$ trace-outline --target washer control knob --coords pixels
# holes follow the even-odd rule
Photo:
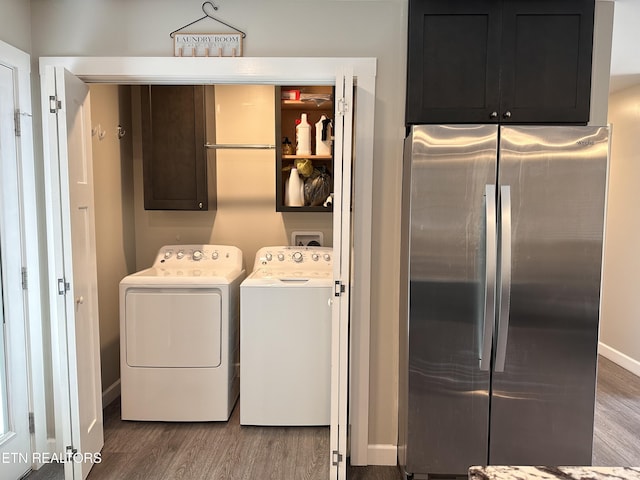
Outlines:
[[[184,256],[185,255],[183,250],[179,250],[181,251],[178,251],[177,255],[177,259],[181,260]]]
[[[320,257],[319,256],[317,253],[313,253],[315,254],[312,254],[312,258],[314,261],[318,261]]]
[[[165,259],[169,259],[172,255],[172,251],[169,250],[164,253],[164,257]]]
[[[303,258],[303,256],[301,252],[295,252],[294,254],[293,252],[292,258],[294,261],[294,262],[298,263],[302,262]]]
[[[198,250],[195,250],[193,253],[192,257],[194,261],[199,261],[203,258],[203,254],[202,251]]]
[[[218,259],[219,255],[218,251],[214,251],[212,254],[212,259],[214,260]]]
[[[326,261],[330,261],[331,259],[331,258],[330,254],[326,253],[323,256],[324,260]]]
[[[285,259],[285,255],[283,253],[279,253],[278,256],[278,260],[280,261],[284,261]]]
[[[271,261],[273,257],[271,253],[267,253],[265,256],[267,261]]]

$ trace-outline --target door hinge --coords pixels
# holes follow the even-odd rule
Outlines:
[[[334,295],[337,297],[341,296],[342,293],[345,293],[345,285],[340,281],[335,281],[334,290]]]
[[[60,100],[58,100],[56,96],[51,96],[49,97],[50,105],[50,113],[55,113],[62,108],[62,105]]]
[[[26,267],[22,267],[21,270],[21,276],[22,288],[23,290],[27,290],[28,286],[27,271]]]
[[[35,419],[34,414],[33,412],[29,412],[28,416],[29,426],[29,432],[30,434],[34,434],[35,432]]]
[[[73,448],[72,444],[65,447],[67,459],[71,459],[78,453],[77,449]]]
[[[58,294],[61,295],[66,295],[66,292],[70,290],[70,283],[66,282],[64,278],[59,278],[58,281]]]
[[[340,115],[345,115],[349,110],[349,105],[345,98],[341,98],[339,99],[338,100],[338,104],[337,113]]]
[[[17,109],[14,113],[15,129],[15,133],[16,137],[21,137],[21,122],[20,117],[21,119],[21,113],[19,109]]]
[[[343,460],[343,456],[338,450],[334,450],[333,452],[332,450],[332,465],[334,466],[338,466]]]

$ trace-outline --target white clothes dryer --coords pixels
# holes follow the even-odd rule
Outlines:
[[[245,425],[301,426],[306,425],[330,425],[331,346],[332,248],[282,246],[278,247],[264,247],[257,252],[253,272],[241,283],[241,297],[240,424]]]
[[[237,247],[217,245],[168,245],[160,249],[152,267],[125,277],[120,283],[121,416],[123,420],[168,421],[228,421],[239,394],[239,286],[245,275],[242,253]]]

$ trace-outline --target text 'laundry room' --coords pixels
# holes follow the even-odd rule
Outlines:
[[[121,395],[123,421],[228,421],[235,407],[240,409],[240,425],[323,426],[330,425],[331,338],[334,252],[332,195],[327,195],[328,202],[295,208],[288,197],[289,181],[297,173],[303,198],[305,181],[322,178],[324,192],[332,181],[331,128],[325,128],[333,114],[332,86],[300,89],[309,99],[291,98],[288,88],[269,85],[218,85],[169,87],[187,92],[158,97],[164,102],[188,102],[186,112],[153,103],[151,86],[91,85],[92,142],[103,401],[105,405]],[[311,141],[312,151],[300,156],[290,149],[296,138],[296,127],[305,116],[314,124],[324,120],[324,137],[318,135],[323,155],[314,155],[316,140]],[[157,203],[151,188],[158,187],[177,200],[176,207]],[[195,200],[195,208],[183,207],[192,200],[180,197],[186,175],[188,191],[205,197]],[[165,166],[150,173],[149,156],[164,156]],[[181,159],[182,153],[204,159],[205,165],[193,166],[193,159]],[[183,131],[196,130],[190,139]]]

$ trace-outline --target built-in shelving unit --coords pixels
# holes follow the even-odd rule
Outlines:
[[[276,88],[276,139],[278,143],[276,157],[276,211],[285,212],[332,212],[332,206],[285,206],[285,189],[290,170],[297,159],[310,159],[315,169],[324,168],[331,177],[331,181],[333,186],[333,155],[283,155],[282,143],[286,137],[290,141],[295,152],[296,138],[296,121],[300,119],[301,113],[306,113],[308,120],[312,127],[311,136],[311,150],[313,154],[316,150],[315,139],[315,125],[323,115],[333,120],[334,116],[334,86],[281,86]],[[292,99],[282,98],[291,95],[297,95],[298,91],[301,99]]]

